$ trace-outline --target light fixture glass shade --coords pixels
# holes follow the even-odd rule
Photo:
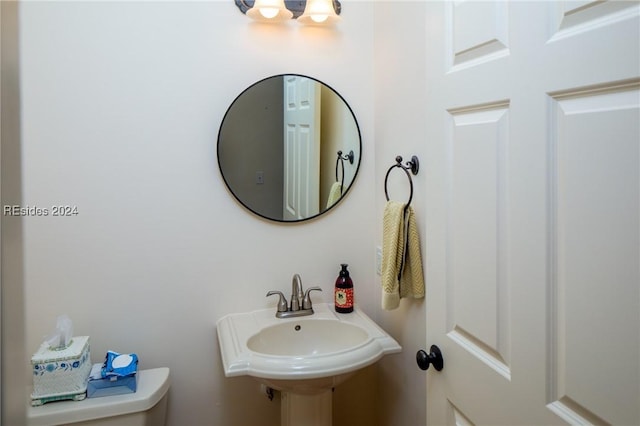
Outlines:
[[[308,25],[329,25],[339,21],[340,20],[340,16],[336,14],[333,4],[333,0],[307,0],[304,12],[297,20],[302,23]]]
[[[246,15],[255,20],[266,22],[280,22],[292,19],[293,13],[287,9],[283,0],[255,0],[253,7],[246,12]]]

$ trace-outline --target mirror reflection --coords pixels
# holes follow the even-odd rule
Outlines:
[[[255,214],[274,221],[295,222],[313,218],[335,207],[345,196],[353,183],[359,167],[361,155],[361,136],[354,114],[342,97],[330,87],[311,77],[294,74],[269,77],[254,84],[245,90],[236,98],[227,111],[220,127],[217,150],[220,171],[229,190],[240,203]]]

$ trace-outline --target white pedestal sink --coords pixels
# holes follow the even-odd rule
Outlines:
[[[265,385],[281,391],[281,426],[331,426],[331,410],[332,388],[341,383],[360,369],[376,362],[384,355],[401,351],[401,346],[357,307],[349,314],[337,314],[332,305],[319,303],[314,305],[315,314],[309,316],[280,319],[275,317],[275,309],[267,309],[244,313],[227,315],[217,322],[218,337],[225,375],[229,377],[244,375],[252,376]]]

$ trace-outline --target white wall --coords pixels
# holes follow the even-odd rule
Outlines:
[[[417,176],[412,176],[414,191],[412,203],[422,240],[422,255],[426,257],[424,236],[426,215],[425,194],[425,171],[429,166],[429,159],[425,157],[425,126],[426,104],[429,100],[425,80],[427,61],[425,54],[425,33],[426,18],[424,1],[375,2],[374,42],[375,46],[375,124],[376,146],[375,168],[376,220],[376,245],[382,246],[382,216],[385,202],[384,179],[389,168],[394,164],[396,155],[403,155],[403,164],[414,155],[419,157],[421,170]],[[379,364],[380,398],[383,402],[379,419],[380,425],[396,425],[411,426],[424,425],[426,421],[426,391],[425,374],[416,366],[415,355],[418,350],[426,347],[426,316],[424,300],[402,300],[398,309],[384,312],[380,307],[380,293],[377,291],[376,316],[377,322],[403,346],[403,352],[397,355],[385,357]],[[389,175],[388,190],[391,200],[406,201],[409,197],[409,182],[404,172],[397,168]],[[376,277],[377,288],[380,284],[380,277]],[[426,291],[428,297],[429,282]]]
[[[378,164],[374,169],[374,148],[373,3],[343,2],[343,21],[336,30],[300,28],[295,22],[278,28],[253,23],[239,12],[232,2],[25,2],[20,5],[23,163],[23,204],[43,208],[64,204],[77,206],[77,217],[25,217],[26,348],[32,354],[62,312],[72,316],[76,335],[91,335],[93,361],[100,362],[107,349],[139,354],[142,368],[171,367],[170,426],[278,424],[279,408],[258,393],[259,386],[248,378],[224,379],[215,332],[215,320],[228,313],[275,306],[275,300],[264,298],[268,289],[288,290],[293,273],[301,273],[305,286],[322,285],[322,299],[331,302],[333,285],[341,262],[349,262],[359,304],[369,313],[377,310],[373,249],[376,239],[376,196],[381,189]],[[289,226],[269,223],[250,214],[226,191],[215,160],[217,128],[229,104],[248,85],[267,76],[287,72],[306,74],[319,78],[342,94],[357,115],[363,139],[363,158],[357,182],[347,198],[327,216],[308,223]]]

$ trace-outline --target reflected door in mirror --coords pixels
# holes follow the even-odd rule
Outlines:
[[[283,220],[299,220],[319,214],[320,200],[320,110],[321,99],[320,84],[306,77],[290,75],[284,77],[284,97],[286,101],[284,105],[284,150],[285,160],[283,193],[284,197]]]

